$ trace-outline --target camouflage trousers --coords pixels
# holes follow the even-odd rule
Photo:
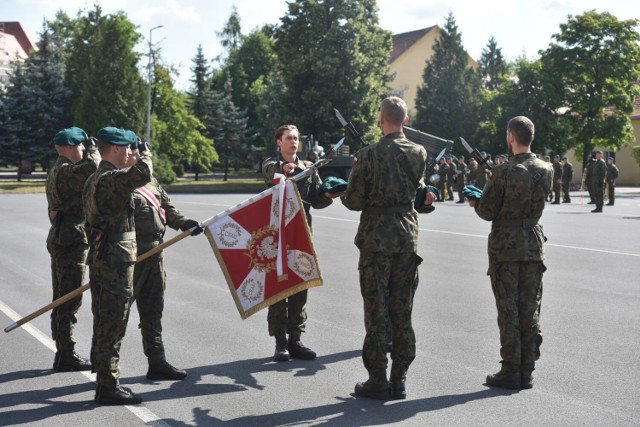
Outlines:
[[[489,271],[493,293],[495,297],[498,315],[498,324],[500,332],[500,338],[502,363],[512,366],[533,366],[540,355],[540,346],[542,342],[542,335],[539,324],[539,320],[543,287],[542,282],[543,272],[547,269],[542,262],[503,262],[494,264]]]
[[[364,316],[366,333],[362,354],[363,361],[371,379],[377,383],[386,378],[388,341],[392,341],[391,357],[392,361],[391,378],[404,378],[410,365],[415,358],[416,350],[415,335],[412,326],[412,314],[413,298],[418,279],[418,267],[422,260],[416,253],[393,253],[360,251],[359,266],[360,286],[364,304]],[[391,337],[387,336],[391,330]]]
[[[592,183],[593,199],[591,199],[595,202],[596,208],[602,208],[604,204],[604,183],[594,183],[593,185]]]
[[[88,250],[88,246],[78,243],[70,246],[63,246],[52,244],[47,245],[51,258],[52,287],[53,291],[53,301],[81,287],[84,275]],[[52,338],[56,343],[57,350],[73,350],[76,342],[73,332],[77,319],[77,315],[82,303],[82,294],[51,310],[51,322]]]
[[[166,276],[163,264],[163,253],[161,252],[134,266],[134,290],[133,298],[136,302],[140,319],[139,329],[142,335],[144,353],[150,362],[157,362],[165,359],[165,352],[162,337],[162,325],[161,321],[164,307],[164,294],[166,286]],[[141,251],[139,245],[139,254],[147,251]]]
[[[304,290],[278,302],[269,306],[267,318],[269,335],[274,336],[287,332],[289,334],[297,332],[301,333],[305,332],[307,316],[305,305],[306,306],[308,290]]]
[[[91,352],[91,361],[96,375],[97,383],[108,388],[113,388],[118,385],[120,376],[119,361],[121,344],[125,334],[132,301],[132,288],[134,268],[134,262],[104,262],[95,259],[90,269],[93,321],[93,332]]]

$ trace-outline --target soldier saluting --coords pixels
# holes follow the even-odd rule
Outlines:
[[[47,248],[51,257],[53,301],[81,287],[89,248],[84,224],[85,219],[82,207],[82,191],[87,178],[96,171],[100,158],[95,142],[81,128],[73,127],[59,131],[52,139],[59,157],[48,173],[46,187],[48,210],[51,225],[47,239]],[[54,360],[53,369],[59,371],[80,371],[92,369],[90,362],[75,352],[76,341],[73,335],[73,330],[77,320],[77,314],[82,304],[82,296],[81,295],[53,309],[51,316],[52,337],[56,344],[57,351]]]
[[[96,376],[97,384],[95,399],[98,404],[137,404],[143,400],[129,389],[119,385],[120,372],[118,367],[120,346],[125,333],[133,294],[133,284],[134,268],[137,256],[136,235],[134,225],[134,207],[133,192],[151,181],[152,171],[151,154],[146,143],[140,144],[140,160],[132,166],[125,167],[132,153],[129,145],[137,143],[138,138],[131,132],[113,127],[105,127],[98,132],[98,146],[102,159],[97,171],[88,179],[83,192],[84,209],[91,237],[90,276],[92,298],[93,328],[91,359]]]

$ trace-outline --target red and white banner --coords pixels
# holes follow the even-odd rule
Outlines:
[[[322,285],[323,281],[303,207],[295,182],[288,180],[283,180],[275,186],[205,222],[205,233],[214,251],[223,271],[232,295],[242,318],[246,318],[260,310],[289,296],[309,288]]]

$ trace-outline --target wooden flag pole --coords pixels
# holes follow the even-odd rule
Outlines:
[[[37,310],[14,323],[4,328],[5,334],[17,328],[50,310],[61,305],[83,293],[90,288],[90,283],[87,283],[79,288],[55,300],[49,304]],[[182,232],[171,239],[165,242],[137,257],[136,263],[139,263],[147,259],[161,251],[165,248],[174,244],[190,235],[192,231],[191,229]]]

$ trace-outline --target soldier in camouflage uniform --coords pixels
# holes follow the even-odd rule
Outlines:
[[[595,204],[595,199],[592,182],[593,180],[593,171],[595,163],[595,158],[596,154],[595,151],[591,153],[583,172],[584,176],[585,185],[586,185],[590,200],[587,204]]]
[[[602,151],[597,150],[595,156],[595,160],[592,167],[591,184],[593,195],[593,201],[595,202],[596,208],[590,212],[594,213],[599,213],[603,212],[604,198],[604,185],[607,173],[607,166],[605,162],[602,158]]]
[[[562,185],[562,166],[560,162],[560,155],[554,155],[552,165],[554,172],[554,179],[553,186],[554,200],[551,204],[560,204],[560,196]]]
[[[146,143],[141,144],[139,161],[131,167],[125,167],[131,154],[130,145],[137,142],[132,133],[119,128],[107,127],[98,132],[98,146],[103,159],[96,172],[88,179],[83,192],[83,202],[90,238],[90,277],[92,298],[93,332],[91,358],[97,381],[95,400],[100,404],[138,404],[143,400],[127,388],[121,387],[119,383],[120,373],[118,365],[120,346],[125,333],[133,296],[133,280],[137,251],[134,218],[134,203],[133,194],[136,188],[143,186],[151,181],[152,171],[151,154]]]
[[[458,164],[455,170],[455,189],[458,193],[459,199],[456,203],[464,203],[464,198],[462,194],[463,189],[467,182],[468,169],[463,156],[458,159]]]
[[[491,177],[483,191],[467,187],[464,193],[480,218],[493,222],[488,242],[489,265],[488,272],[496,302],[500,335],[502,367],[498,373],[490,375],[486,378],[487,385],[512,389],[531,388],[533,379],[532,375],[542,341],[539,320],[542,291],[542,276],[546,268],[543,263],[545,235],[539,221],[545,206],[545,198],[553,183],[553,168],[549,163],[538,159],[530,149],[534,134],[534,125],[527,117],[519,116],[509,120],[507,135],[508,146],[513,155],[506,163],[494,166]]]
[[[307,301],[307,290],[303,290],[268,307],[268,327],[269,335],[275,337],[276,345],[274,356],[274,361],[288,361],[290,357],[307,360],[315,359],[316,353],[301,342],[301,335],[305,330],[307,315],[305,306]],[[265,182],[268,187],[273,186],[274,174],[279,173],[288,176],[292,176],[310,167],[312,162],[299,159],[296,153],[299,145],[299,131],[295,125],[284,125],[277,129],[275,136],[275,141],[279,148],[278,158],[267,158],[262,165],[262,171]],[[307,221],[311,229],[312,222],[310,208],[321,209],[330,205],[337,194],[321,193],[322,181],[316,171],[311,176],[296,182],[304,207]],[[287,341],[287,332],[289,336]]]
[[[616,181],[619,176],[619,171],[618,167],[614,163],[615,159],[612,157],[608,157],[607,164],[607,168],[606,181],[608,189],[608,200],[607,206],[613,206],[615,201],[615,185]]]
[[[447,156],[446,160],[447,168],[446,177],[442,176],[446,179],[445,185],[447,194],[446,200],[454,200],[453,191],[454,191],[453,187],[456,174],[456,166],[453,162],[453,156]]]
[[[439,195],[436,202],[444,202],[445,198],[446,180],[449,168],[447,164],[446,158],[440,158],[440,163],[438,169],[439,180],[434,184],[437,188],[439,192]]]
[[[87,179],[97,168],[100,158],[95,142],[87,136],[84,130],[77,127],[72,127],[59,132],[52,138],[59,158],[48,173],[46,187],[49,217],[51,224],[47,239],[47,248],[51,257],[53,301],[81,287],[83,279],[88,251],[88,243],[85,231],[85,220],[82,208],[82,189]],[[92,369],[90,362],[75,352],[76,341],[73,332],[83,297],[79,295],[52,310],[51,319],[52,337],[56,344],[57,351],[54,360],[53,369],[59,371],[79,371]]]
[[[354,394],[376,399],[406,399],[405,381],[408,369],[415,357],[416,348],[411,319],[414,292],[418,279],[418,266],[422,260],[417,254],[418,238],[418,212],[424,213],[432,211],[431,203],[436,200],[437,189],[425,186],[423,179],[427,154],[424,148],[406,139],[403,132],[403,126],[408,121],[406,104],[401,98],[389,97],[382,101],[380,116],[380,125],[385,136],[379,143],[367,146],[357,153],[347,190],[341,197],[343,205],[351,210],[362,211],[355,244],[360,249],[359,270],[361,294],[363,298],[366,335],[363,346],[362,357],[369,376],[367,381],[356,384]],[[389,381],[387,377],[387,350],[388,341],[392,342],[391,354],[392,364]],[[387,338],[390,321],[392,338]]]
[[[144,352],[148,360],[149,367],[146,377],[151,380],[182,380],[187,376],[186,371],[176,368],[166,361],[164,345],[162,339],[162,317],[164,305],[164,293],[166,286],[166,277],[163,260],[163,251],[135,265],[133,284],[133,298],[136,302],[140,319],[139,327],[142,335]],[[184,231],[194,228],[191,235],[198,235],[204,230],[196,220],[186,218],[179,210],[174,207],[169,197],[156,178],[152,176],[151,181],[133,193],[135,227],[138,257],[163,243],[163,238],[167,226]],[[138,158],[138,144],[132,144],[132,161],[126,166],[134,166]]]
[[[573,165],[571,164],[566,156],[563,157],[562,176],[562,187],[564,195],[563,203],[571,203],[570,192],[570,188],[571,182],[573,178]]]

